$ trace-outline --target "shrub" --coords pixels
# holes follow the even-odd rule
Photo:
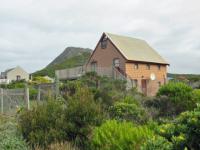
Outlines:
[[[199,106],[193,111],[189,111],[181,113],[175,120],[174,122],[162,125],[159,127],[157,132],[162,136],[167,138],[168,140],[172,141],[173,145],[174,145],[174,149],[181,150],[182,150],[186,147],[189,149],[199,150],[200,148],[200,144],[199,146],[200,140],[200,106]]]
[[[145,110],[133,97],[127,96],[121,101],[115,103],[114,106],[111,106],[109,112],[110,110],[110,114],[111,118],[121,121],[125,120],[127,121],[131,121],[135,123],[145,123],[147,120],[147,116]]]
[[[61,120],[63,116],[63,106],[61,102],[51,100],[41,105],[38,105],[31,110],[25,110],[20,113],[18,122],[19,124],[19,128],[21,131],[23,136],[29,144],[33,147],[37,145],[44,147],[56,141],[60,141],[64,140],[66,136],[64,131],[63,131],[58,127],[64,124]]]
[[[66,124],[66,126],[64,126],[64,130],[66,130],[68,137],[69,141],[75,141],[76,145],[81,146],[79,147],[87,149],[89,139],[92,133],[92,130],[93,126],[97,126],[100,125],[103,119],[103,113],[99,104],[98,104],[94,101],[92,93],[86,88],[79,88],[77,92],[67,103],[67,108],[64,113]]]
[[[19,124],[23,137],[29,142],[32,147],[38,146],[46,148],[49,145],[56,142],[62,142],[66,141],[75,142],[76,145],[82,147],[80,148],[86,149],[88,145],[88,142],[92,132],[93,126],[97,126],[100,125],[103,119],[103,114],[100,105],[94,101],[92,93],[86,88],[77,88],[76,94],[75,94],[67,99],[69,100],[65,101],[51,100],[46,103],[42,105],[38,105],[31,110],[27,111],[27,110],[21,112],[19,116]]]
[[[197,89],[193,90],[193,91],[192,95],[193,93],[193,98],[196,103],[200,103],[200,89]]]
[[[25,141],[23,140],[21,135],[17,132],[17,128],[15,120],[12,118],[4,117],[0,115],[0,149],[3,150],[27,150],[28,148],[28,147]]]
[[[101,127],[97,127],[94,131],[94,134],[92,140],[92,148],[95,150],[95,149],[100,150],[117,150],[142,149],[144,150],[149,149],[147,150],[151,149],[153,150],[154,147],[160,147],[156,149],[162,148],[167,149],[171,149],[171,144],[164,139],[165,138],[157,137],[148,127],[144,126],[135,126],[131,123],[125,122],[118,122],[114,120],[109,120],[111,121],[106,121]],[[155,140],[151,140],[153,137]],[[155,139],[159,139],[159,141],[158,141]],[[150,146],[152,147],[150,149],[149,145]]]
[[[180,82],[171,82],[161,87],[158,92],[157,95],[161,97],[161,96],[165,96],[169,98],[170,102],[171,101],[175,108],[175,113],[178,114],[184,111],[188,110],[192,110],[195,106],[195,102],[193,101],[192,94],[192,88],[185,84]]]
[[[73,144],[66,142],[64,143],[54,143],[48,146],[48,150],[79,150],[79,149],[73,146]],[[35,150],[45,150],[43,148],[37,147],[36,146]]]

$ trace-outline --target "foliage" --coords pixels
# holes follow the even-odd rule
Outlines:
[[[193,93],[193,98],[196,103],[200,103],[200,89],[197,89],[193,90],[193,91],[192,95]]]
[[[68,135],[69,140],[76,141],[74,142],[82,148],[86,148],[88,145],[89,138],[91,135],[93,126],[97,126],[100,125],[103,119],[103,113],[101,109],[100,105],[95,102],[91,93],[88,89],[80,88],[79,88],[76,94],[69,100],[67,104],[67,108],[64,114],[67,124],[63,127],[66,131]]]
[[[17,131],[16,125],[14,118],[2,116],[0,114],[0,149],[3,150],[27,150],[28,148],[27,144],[25,142]]]
[[[94,134],[92,140],[92,148],[95,150],[95,149],[100,150],[121,150],[138,149],[149,150],[153,150],[153,148],[157,148],[157,150],[162,147],[163,149],[167,149],[167,150],[171,149],[171,144],[166,140],[164,138],[158,137],[146,126],[135,126],[131,123],[125,122],[118,122],[114,120],[109,120],[104,123],[101,127],[97,127],[94,131]],[[159,141],[156,140],[158,139]]]
[[[31,110],[25,110],[20,113],[18,124],[19,122],[19,128],[21,131],[23,136],[29,144],[33,147],[37,145],[44,147],[53,142],[62,140],[65,135],[64,131],[62,131],[59,127],[61,123],[63,125],[61,121],[63,112],[63,108],[62,103],[58,101],[53,101],[51,100],[41,105],[38,105]]]
[[[127,121],[131,121],[135,123],[145,123],[147,120],[147,116],[145,110],[133,97],[129,96],[128,96],[123,99],[124,100],[118,101],[114,104],[114,105],[110,107],[110,114],[111,118],[121,121],[125,120]]]
[[[33,77],[32,82],[34,84],[39,84],[46,83],[50,83],[52,82],[47,79],[41,76],[35,76],[37,77]]]
[[[16,89],[19,88],[25,88],[26,81],[22,80],[18,81],[13,81],[9,84],[4,84],[0,85],[1,88]]]
[[[38,105],[31,110],[27,111],[23,111],[19,116],[19,123],[20,129],[24,138],[29,142],[32,147],[38,145],[42,147],[46,147],[50,144],[55,142],[72,141],[76,143],[79,147],[86,148],[87,144],[92,131],[93,126],[100,125],[103,119],[103,114],[100,105],[94,101],[93,96],[89,90],[85,88],[83,89],[79,88],[75,95],[72,96],[66,101],[51,100],[46,103],[42,105]]]
[[[184,111],[188,110],[192,110],[195,106],[195,102],[193,101],[192,94],[192,88],[185,84],[180,82],[171,82],[161,87],[158,92],[157,95],[161,97],[162,96],[166,96],[168,98],[175,108],[175,113],[178,114]]]
[[[78,148],[74,146],[72,146],[74,145],[68,142],[64,142],[66,143],[54,143],[46,147],[48,147],[48,150],[78,150]],[[35,150],[43,150],[43,148],[37,147],[36,146]]]
[[[199,146],[200,140],[200,106],[199,106],[193,111],[189,111],[181,113],[175,120],[174,122],[170,123],[164,124],[159,127],[157,132],[162,136],[167,138],[168,140],[172,141],[174,148],[175,149],[180,150],[178,149],[182,150],[186,147],[189,149],[199,150],[200,148],[200,144]]]

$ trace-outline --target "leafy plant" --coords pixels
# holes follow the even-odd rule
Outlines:
[[[123,99],[124,100],[118,101],[114,104],[114,105],[110,107],[110,114],[111,118],[121,121],[125,120],[127,121],[131,121],[135,123],[145,123],[147,120],[147,115],[144,108],[132,97],[128,96]]]
[[[175,149],[180,150],[178,149],[182,150],[186,147],[189,149],[199,150],[200,148],[200,144],[199,146],[200,140],[200,106],[197,107],[197,108],[192,111],[189,111],[181,113],[175,120],[174,122],[166,124],[164,124],[159,127],[157,132],[162,136],[167,138],[168,140],[172,141],[174,148]]]
[[[184,111],[189,110],[193,110],[191,109],[195,108],[195,102],[193,100],[192,95],[192,91],[193,91],[191,87],[181,82],[169,82],[169,83],[165,85],[160,88],[157,94],[157,96],[161,97],[165,97],[165,96],[169,99],[175,108],[175,114],[178,114]]]
[[[3,150],[27,150],[28,148],[27,144],[26,143],[22,138],[22,137],[17,131],[17,125],[14,118],[10,117],[1,116],[0,114],[0,149]]]
[[[118,122],[115,120],[107,120],[102,126],[98,127],[94,130],[94,134],[92,140],[92,149],[103,150],[127,150],[132,149],[153,150],[153,148],[157,148],[157,150],[162,147],[167,150],[171,150],[171,144],[165,139],[154,134],[155,133],[146,126],[134,126],[132,123],[128,122]],[[156,140],[158,139],[159,141]]]
[[[29,144],[33,147],[37,145],[44,147],[48,146],[47,145],[56,141],[61,141],[66,138],[65,137],[65,132],[60,129],[59,127],[61,123],[62,123],[63,126],[63,122],[61,122],[63,112],[63,106],[61,102],[51,100],[46,103],[39,105],[35,106],[32,110],[25,110],[20,113],[19,118],[18,124],[23,136]]]

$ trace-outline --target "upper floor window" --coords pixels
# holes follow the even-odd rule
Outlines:
[[[134,65],[134,69],[139,69],[139,66],[136,62]]]
[[[120,62],[119,58],[115,58],[113,61],[114,68],[115,67],[120,67]]]
[[[101,48],[104,49],[107,47],[107,37],[106,36],[102,38],[101,43]]]
[[[146,66],[147,70],[150,70],[150,64],[147,64]]]
[[[158,70],[161,70],[161,65],[158,65]]]

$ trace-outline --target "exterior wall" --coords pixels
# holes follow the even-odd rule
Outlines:
[[[11,80],[9,81],[14,81],[12,80],[16,81],[18,74],[21,78],[22,79],[23,79],[27,81],[29,80],[29,74],[22,69],[23,68],[17,67],[11,71],[7,73],[7,79]]]
[[[119,58],[120,62],[120,67],[124,72],[125,70],[125,64],[126,60],[125,59],[120,53],[113,45],[110,41],[109,39],[107,42],[107,47],[104,49],[101,48],[101,46],[100,41],[98,44],[95,51],[94,52],[89,61],[86,67],[88,68],[86,69],[90,69],[91,65],[92,62],[96,61],[97,63],[97,67],[99,68],[103,67],[101,68],[111,68],[113,64],[113,59],[118,58]]]
[[[143,63],[137,63],[138,65],[138,69],[135,69],[134,67],[134,63],[126,63],[126,73],[130,78],[134,80],[136,79],[138,84],[137,85],[138,90],[141,92],[142,92],[142,83],[141,85],[142,79],[148,80],[147,81],[147,96],[155,96],[159,88],[159,83],[160,81],[161,85],[165,84],[167,79],[167,65],[161,65],[160,70],[158,69],[158,65],[156,64],[150,64],[150,70],[147,69],[147,64]],[[150,80],[150,77],[151,73],[154,73],[156,77],[156,79],[154,80]]]

